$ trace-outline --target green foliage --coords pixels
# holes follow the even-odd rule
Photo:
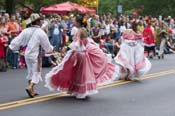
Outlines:
[[[136,8],[138,6],[143,6],[143,10],[140,12],[138,13],[141,15],[149,15],[157,17],[160,15],[165,16],[163,17],[168,16],[170,16],[168,15],[174,16],[175,12],[175,6],[174,8],[175,1],[173,0],[122,0],[123,5],[126,6],[127,6],[128,2],[127,4],[127,1],[130,1],[130,5],[134,8]],[[131,8],[129,7],[125,7],[125,10],[130,10]]]
[[[139,15],[149,15],[157,17],[160,15],[164,16],[165,17],[170,16],[168,15],[174,16],[175,14],[175,10],[174,3],[175,5],[175,0],[119,0],[123,7],[123,14],[131,15],[134,11],[137,11]],[[111,12],[114,14],[116,14],[117,0],[100,0],[99,7],[99,9],[100,13]],[[140,8],[139,10],[138,12],[138,8]]]
[[[166,16],[170,16],[168,15],[174,16],[175,12],[175,6],[174,8],[175,0],[105,0],[99,0],[98,12],[99,14],[103,14],[109,12],[110,12],[114,15],[116,14],[117,10],[117,5],[118,1],[122,4],[123,8],[123,13],[126,14],[130,14],[135,11],[137,11],[137,9],[136,9],[138,6],[144,8],[138,12],[138,14],[143,15],[160,16],[158,15]],[[75,2],[79,2],[79,0],[0,0],[0,3],[7,4],[5,5],[9,7],[3,7],[3,5],[0,6],[1,9],[5,9],[8,8],[8,11],[12,9],[12,12],[14,9],[10,5],[6,5],[11,3],[14,5],[12,6],[22,4],[29,5],[33,5],[35,10],[35,12],[39,12],[39,9],[43,6],[50,6],[48,5],[59,3],[68,1]]]
[[[114,15],[115,15],[117,11],[116,12],[117,2],[116,0],[99,0],[99,5],[98,10],[99,14],[102,14],[110,12],[111,13]]]

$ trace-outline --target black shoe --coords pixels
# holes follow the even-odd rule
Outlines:
[[[40,93],[35,93],[34,96],[38,96],[39,94]]]
[[[34,98],[34,94],[33,96],[29,89],[25,89],[27,93],[30,98]]]
[[[158,56],[158,59],[160,59],[160,56]]]
[[[162,59],[164,59],[164,55],[162,55]]]

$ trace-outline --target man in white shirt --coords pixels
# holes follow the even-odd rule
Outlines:
[[[53,47],[50,43],[48,38],[46,34],[41,28],[41,18],[38,14],[34,13],[32,14],[31,14],[30,18],[32,26],[23,30],[11,43],[9,46],[10,49],[14,51],[17,50],[19,50],[21,46],[26,46],[25,56],[25,60],[27,65],[28,73],[27,77],[29,84],[27,88],[26,89],[27,94],[28,92],[29,97],[33,97],[37,95],[37,94],[34,89],[34,85],[38,84],[41,79],[42,81],[41,74],[41,62],[40,49],[43,48],[47,54],[48,53],[53,52]]]

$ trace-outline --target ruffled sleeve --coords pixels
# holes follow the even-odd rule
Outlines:
[[[77,33],[79,32],[77,32],[73,38],[73,42],[69,45],[69,48],[73,50],[77,50],[77,49],[80,44],[79,40],[80,42],[80,38],[79,38]]]
[[[69,46],[70,49],[75,50],[76,50],[79,45],[79,42],[77,41],[73,41]]]
[[[143,39],[143,35],[141,34],[135,33],[134,31],[130,30],[126,31],[123,33],[123,38],[127,40],[142,40]]]

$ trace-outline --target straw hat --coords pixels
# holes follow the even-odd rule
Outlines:
[[[30,17],[31,23],[36,21],[40,19],[41,19],[40,15],[36,13],[32,13]]]

